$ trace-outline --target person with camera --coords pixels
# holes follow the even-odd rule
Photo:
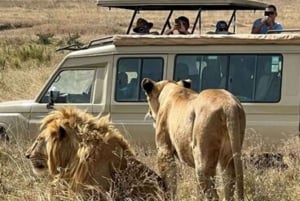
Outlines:
[[[174,34],[175,31],[179,33],[180,34],[190,34],[188,30],[190,25],[189,23],[189,19],[188,18],[184,16],[181,16],[175,19],[175,26],[168,30],[165,34],[167,35]]]
[[[260,18],[254,21],[251,33],[256,34],[267,34],[269,30],[279,31],[280,32],[283,28],[281,24],[275,21],[275,19],[277,16],[277,10],[275,6],[273,5],[268,5],[266,9],[265,8],[264,17],[262,18]]]

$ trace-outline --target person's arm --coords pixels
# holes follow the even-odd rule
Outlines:
[[[251,33],[254,34],[259,34],[263,26],[265,25],[266,21],[265,19],[257,19],[253,24],[252,30]]]
[[[179,31],[180,29],[180,25],[177,25],[176,23],[176,25],[167,31],[166,32],[165,34],[167,35],[174,34],[175,29],[176,30]]]
[[[283,30],[283,26],[281,24],[277,23],[275,23],[273,27],[274,30],[279,30],[277,31]]]
[[[263,26],[262,22],[261,24],[255,27],[253,26],[251,33],[254,34],[259,34],[261,30],[261,29]]]
[[[172,28],[168,30],[164,33],[167,35],[174,34],[174,32],[175,28]]]

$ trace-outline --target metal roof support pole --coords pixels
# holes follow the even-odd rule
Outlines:
[[[196,28],[198,20],[199,20],[199,33],[201,33],[201,10],[202,12],[201,7],[198,12],[193,26],[191,34],[192,33],[193,34]]]
[[[234,20],[233,18],[234,24],[234,28],[233,26],[234,30],[234,34],[235,33],[237,28],[236,19],[236,11],[234,14]]]
[[[231,17],[228,23],[228,26],[229,28],[233,20],[234,22],[233,33],[237,32],[236,31],[236,8],[233,12]]]
[[[170,29],[171,28],[170,21],[169,21],[173,13],[173,10],[171,10],[166,20],[161,32],[161,36],[165,31],[167,25]]]
[[[134,20],[136,15],[138,11],[139,10],[135,10],[131,19],[130,23],[128,27],[128,29],[126,33],[127,34],[129,34]]]
[[[201,13],[200,11],[199,22],[199,34],[201,34],[202,28],[202,15],[201,17],[202,12],[200,8]]]

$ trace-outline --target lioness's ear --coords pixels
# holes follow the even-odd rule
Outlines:
[[[151,93],[151,92],[153,89],[154,85],[154,81],[148,78],[144,78],[141,83],[141,86],[143,89],[147,94]]]
[[[178,84],[186,88],[191,88],[192,81],[189,79],[185,79],[187,80],[181,80],[177,82]]]
[[[66,130],[62,127],[60,125],[59,130],[59,137],[60,141],[62,139],[66,136]]]

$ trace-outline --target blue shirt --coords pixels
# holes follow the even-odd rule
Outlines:
[[[260,32],[258,33],[261,34],[266,34],[268,32],[269,28],[265,23],[261,28]],[[272,30],[282,30],[283,28],[281,24],[276,22],[275,22],[273,26]],[[258,18],[260,19],[255,20],[253,24],[253,27],[258,27],[261,23],[262,18]]]

